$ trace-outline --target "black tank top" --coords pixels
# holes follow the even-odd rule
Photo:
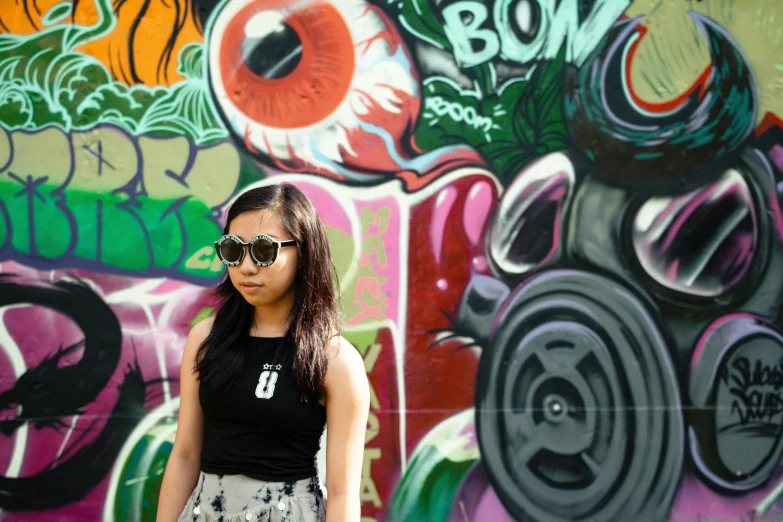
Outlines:
[[[199,398],[204,417],[204,437],[201,458],[201,470],[206,473],[227,475],[240,474],[259,480],[275,482],[295,481],[314,477],[318,473],[316,459],[326,420],[326,408],[318,404],[307,404],[302,401],[293,367],[293,348],[282,338],[249,337],[246,362],[236,380],[224,388],[218,390],[201,381],[199,388]]]

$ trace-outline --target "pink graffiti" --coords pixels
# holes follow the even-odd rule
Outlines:
[[[467,235],[472,244],[475,245],[482,239],[485,225],[488,218],[492,210],[493,200],[491,187],[485,182],[479,182],[472,187],[468,195],[468,202],[465,207],[463,218]]]
[[[6,475],[32,476],[69,458],[76,452],[92,443],[101,432],[117,399],[119,386],[129,368],[137,369],[147,386],[144,408],[148,411],[178,395],[178,379],[183,346],[194,318],[212,303],[210,293],[202,287],[166,279],[149,280],[77,270],[38,271],[13,262],[5,262],[0,265],[0,273],[13,274],[24,279],[56,282],[65,278],[76,278],[85,282],[103,299],[119,320],[122,330],[122,340],[120,361],[102,392],[78,414],[61,418],[62,427],[29,427],[9,436],[0,436],[0,467]],[[35,367],[58,351],[83,339],[84,335],[71,319],[46,307],[20,304],[5,308],[0,318],[0,327],[9,334],[0,345],[0,393],[15,384],[18,373]],[[63,508],[37,513],[3,512],[3,520],[8,522],[38,520],[97,520],[101,518],[109,475],[82,501]],[[81,356],[78,351],[62,359],[60,367],[75,364]],[[20,460],[21,466],[16,471],[8,468],[14,459]],[[78,378],[89,380],[92,376],[87,373]]]
[[[775,163],[779,170],[783,171],[783,146],[776,144],[771,149],[769,152],[769,156],[774,163]]]
[[[442,246],[444,241],[443,232],[446,220],[456,199],[456,190],[452,187],[446,187],[440,191],[436,198],[435,209],[430,227],[430,240],[436,261],[440,262]],[[466,231],[468,229],[466,220]]]

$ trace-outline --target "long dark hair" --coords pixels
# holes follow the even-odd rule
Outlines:
[[[327,365],[327,347],[332,336],[341,331],[341,316],[336,293],[337,278],[325,230],[312,203],[300,189],[289,183],[280,183],[249,190],[238,197],[228,211],[224,233],[228,233],[229,226],[233,219],[246,212],[267,210],[275,214],[286,232],[298,242],[299,264],[295,282],[295,299],[289,314],[289,325],[286,338],[295,349],[294,366],[302,396],[308,402],[316,402],[325,397],[324,381]],[[195,365],[200,380],[216,388],[224,386],[234,379],[245,362],[247,351],[247,342],[254,319],[255,310],[234,287],[227,273],[215,290],[218,302],[211,331],[197,351]]]

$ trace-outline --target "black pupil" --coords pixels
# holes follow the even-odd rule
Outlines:
[[[274,251],[274,247],[270,244],[264,241],[259,241],[253,245],[253,254],[256,260],[263,262],[268,262],[272,260],[273,255]]]
[[[302,53],[302,44],[297,32],[284,22],[280,21],[260,36],[252,36],[246,35],[242,44],[242,54],[244,62],[253,73],[265,79],[279,79],[285,77],[295,70],[300,61]]]

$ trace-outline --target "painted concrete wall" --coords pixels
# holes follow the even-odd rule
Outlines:
[[[228,202],[246,188],[289,179],[309,193],[328,227],[340,276],[346,336],[363,355],[372,390],[361,492],[364,521],[783,520],[783,332],[781,322],[783,283],[783,4],[775,0],[497,0],[493,2],[429,0],[312,0],[7,0],[0,9],[0,520],[154,520],[158,490],[176,429],[179,363],[187,330],[212,309],[209,290],[224,272],[212,249]]]

